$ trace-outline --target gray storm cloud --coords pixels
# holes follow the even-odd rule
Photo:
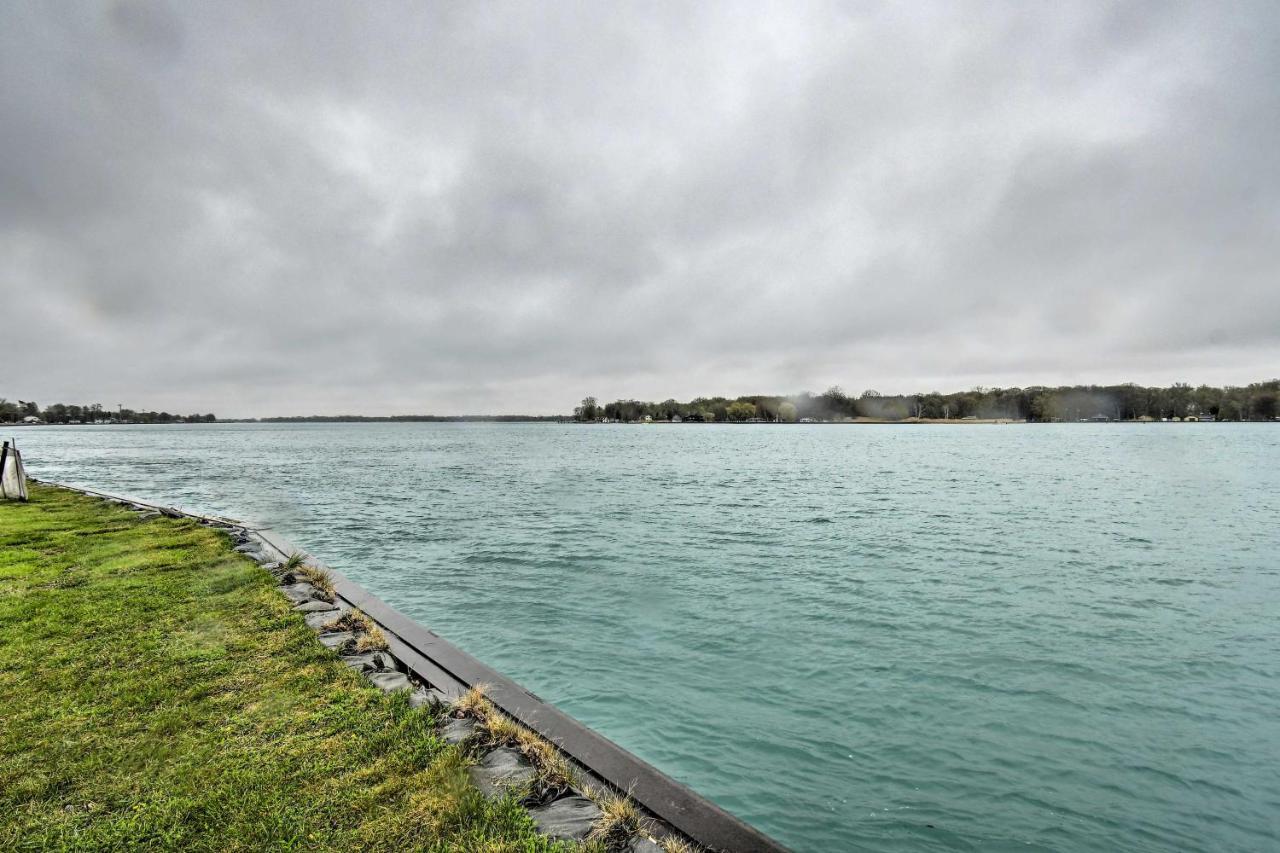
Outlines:
[[[11,3],[0,31],[0,291],[6,307],[0,395],[247,415],[323,412],[567,412],[583,394],[652,398],[873,386],[884,391],[1086,381],[1242,383],[1274,376],[1280,363],[1280,86],[1280,7],[1273,3],[881,4],[321,4]]]

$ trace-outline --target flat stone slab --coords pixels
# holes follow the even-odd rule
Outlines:
[[[651,839],[639,836],[635,836],[630,842],[626,848],[627,853],[663,853],[662,848],[659,844]]]
[[[377,687],[387,692],[405,689],[411,689],[413,685],[405,674],[394,670],[388,671],[374,671],[365,673],[366,677]]]
[[[600,808],[592,801],[580,796],[569,796],[546,805],[529,809],[529,813],[540,832],[556,840],[580,840],[586,838],[602,814]]]
[[[446,743],[456,745],[462,743],[473,735],[476,730],[476,721],[472,718],[452,719],[442,727],[440,735]]]
[[[342,646],[350,640],[354,639],[355,635],[351,632],[336,632],[334,633],[319,634],[319,638],[320,642],[330,649],[336,649]]]
[[[279,588],[283,594],[296,604],[301,604],[311,600],[318,600],[317,596],[318,590],[310,584],[299,582],[291,585],[283,586]]]
[[[472,781],[485,797],[492,798],[500,797],[509,788],[530,785],[536,777],[536,771],[518,750],[508,747],[500,747],[492,751],[482,758],[479,764],[467,770]]]
[[[307,625],[313,629],[318,631],[346,611],[346,607],[334,606],[334,609],[328,610],[321,610],[305,611],[305,621]]]
[[[412,693],[409,700],[411,707],[416,709],[421,707],[438,708],[449,705],[449,701],[445,694],[440,691],[433,688],[419,688]]]
[[[310,613],[326,613],[338,610],[337,606],[329,602],[318,600],[309,600],[295,606],[294,609],[301,612]]]
[[[349,666],[362,671],[393,671],[399,668],[398,662],[390,653],[383,651],[367,652],[343,655],[341,660]],[[382,666],[377,665],[380,659]]]

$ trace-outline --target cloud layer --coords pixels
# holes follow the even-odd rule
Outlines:
[[[8,7],[0,34],[0,288],[6,307],[0,395],[247,415],[323,412],[560,412],[585,395],[643,398],[873,386],[885,391],[1084,381],[1241,383],[1280,374],[1280,6],[1274,3],[910,4],[323,4],[30,3]]]

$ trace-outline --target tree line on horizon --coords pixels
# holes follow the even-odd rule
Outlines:
[[[0,397],[0,423],[15,423],[31,416],[49,424],[109,422],[124,422],[150,424],[182,421],[191,423],[216,422],[217,418],[213,413],[180,415],[167,412],[139,411],[121,407],[111,411],[96,403],[84,405],[56,403],[42,409],[35,401],[11,401]]]
[[[614,421],[669,420],[677,416],[686,421],[723,422],[822,420],[833,421],[861,418],[890,420],[925,419],[1005,419],[1038,422],[1071,421],[1101,417],[1111,420],[1194,418],[1228,421],[1270,421],[1280,412],[1280,379],[1243,386],[1192,386],[1182,382],[1166,387],[1130,384],[1013,388],[978,387],[962,392],[886,395],[870,389],[855,397],[836,385],[817,395],[807,392],[791,395],[748,395],[737,397],[699,397],[685,403],[670,399],[658,403],[623,399],[601,405],[594,396],[585,398],[572,414],[577,421]]]
[[[459,416],[437,415],[391,415],[387,416],[355,415],[342,415],[275,416],[259,418],[234,419],[230,422],[296,423],[301,422],[345,423],[378,422],[516,422],[551,421],[556,422],[565,420],[564,416],[500,415],[463,415]]]

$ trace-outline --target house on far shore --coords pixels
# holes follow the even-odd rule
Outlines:
[[[1094,423],[1101,422],[1109,422],[1112,420],[1109,416],[1099,413],[1091,417],[1081,419],[1082,421]]]
[[[680,415],[676,414],[672,416],[670,422],[673,423],[681,423],[682,419]]]
[[[21,422],[25,424],[39,424],[44,422],[37,416],[29,415],[24,417],[23,417]]]

